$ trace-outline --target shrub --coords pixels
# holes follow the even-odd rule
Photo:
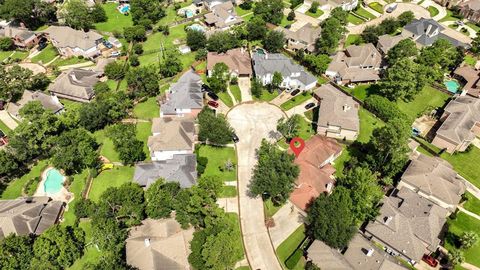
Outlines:
[[[205,170],[208,163],[208,158],[204,157],[201,157],[197,155],[197,173],[199,177],[203,174]]]
[[[88,199],[80,198],[80,200],[78,200],[74,207],[74,212],[76,217],[79,218],[85,218],[91,216],[95,209],[95,204],[91,201]]]
[[[132,67],[136,67],[140,65],[139,59],[137,54],[132,54],[129,59],[130,64]]]
[[[196,61],[197,59],[197,61],[206,59],[208,52],[206,49],[200,49],[196,52],[195,59]]]
[[[143,47],[143,45],[139,43],[136,43],[133,47],[132,49],[135,54],[140,55],[144,52]]]
[[[25,184],[24,188],[24,192],[29,196],[33,196],[37,188],[38,184],[40,181],[40,177],[36,177],[29,179],[27,183]]]
[[[292,21],[295,20],[295,14],[294,10],[291,10],[288,15],[287,18],[288,21]]]
[[[230,81],[230,84],[235,85],[239,84],[238,83],[238,77],[234,76],[233,75]]]
[[[365,107],[370,111],[381,119],[386,122],[394,118],[402,118],[407,119],[407,117],[404,113],[400,111],[396,103],[393,102],[384,97],[377,95],[372,95],[365,99]]]
[[[318,9],[319,5],[319,2],[315,1],[314,2],[313,1],[309,10],[309,12],[314,13],[316,13]]]

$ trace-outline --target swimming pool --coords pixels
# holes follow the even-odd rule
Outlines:
[[[197,24],[193,24],[187,27],[187,28],[191,30],[205,32],[205,30],[201,25]]]
[[[119,7],[119,11],[123,14],[128,13],[130,9],[130,5],[128,4],[124,4],[120,6]]]
[[[44,189],[47,194],[54,194],[58,193],[62,189],[65,178],[57,169],[51,168],[46,173],[46,178],[44,182]]]
[[[460,88],[460,84],[455,80],[446,80],[445,79],[444,84],[449,92],[456,94]]]
[[[259,48],[257,48],[256,51],[257,54],[261,55],[265,55],[265,51],[263,49]]]

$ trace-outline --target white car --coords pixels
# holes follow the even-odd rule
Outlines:
[[[113,57],[117,57],[121,55],[121,53],[117,51],[115,51],[111,53],[110,56]]]

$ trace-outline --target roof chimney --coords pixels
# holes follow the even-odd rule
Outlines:
[[[150,245],[150,239],[149,238],[145,238],[144,243],[145,247],[149,247]]]
[[[384,224],[388,225],[393,218],[392,216],[386,216],[388,217],[384,217]]]
[[[371,257],[373,255],[374,251],[374,250],[375,249],[371,248],[367,250],[367,254],[366,255],[367,257]]]
[[[348,105],[346,103],[343,107],[343,111],[345,112],[351,109],[352,108]]]

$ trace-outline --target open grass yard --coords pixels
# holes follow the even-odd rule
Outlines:
[[[283,15],[282,19],[280,23],[280,26],[285,27],[288,25],[290,25],[294,23],[296,21],[294,20],[291,21],[287,19],[287,16]]]
[[[278,206],[273,204],[273,202],[269,199],[267,199],[263,201],[264,203],[264,207],[265,217],[268,218],[273,217],[273,216],[282,206],[283,205],[278,205]]]
[[[97,202],[104,191],[111,187],[118,187],[125,183],[131,182],[133,178],[134,171],[134,167],[126,166],[117,166],[112,169],[101,172],[97,177],[93,179],[93,182],[88,198],[93,201]]]
[[[347,36],[345,43],[345,47],[352,45],[363,43],[363,41],[360,34],[351,34]]]
[[[238,85],[230,85],[230,90],[237,102],[241,102],[242,101],[240,88],[239,87]]]
[[[439,12],[437,8],[433,6],[429,6],[428,9],[429,12],[431,17],[433,17],[439,14]]]
[[[480,200],[478,199],[470,193],[466,191],[465,196],[467,197],[467,201],[464,202],[463,206],[465,209],[478,215],[480,215]]]
[[[85,241],[88,246],[86,246],[84,250],[84,254],[80,259],[76,260],[74,264],[70,267],[69,266],[68,270],[79,270],[86,269],[87,264],[92,264],[97,263],[100,257],[101,253],[101,252],[96,249],[91,243],[92,236],[91,221],[82,221],[79,223],[79,227],[84,230],[85,234]]]
[[[113,141],[109,138],[107,136],[105,130],[97,130],[93,135],[96,140],[100,145],[100,155],[106,158],[111,162],[120,162],[119,154],[115,151]]]
[[[54,65],[59,67],[62,66],[72,65],[82,63],[89,61],[88,59],[75,57],[68,57],[70,58],[62,59],[64,58],[59,58],[52,63]]]
[[[473,29],[475,32],[479,32],[480,31],[480,27],[478,25],[471,22],[466,22],[466,25]]]
[[[231,107],[234,105],[234,104],[230,95],[226,92],[219,92],[221,93],[217,93],[217,94],[220,99],[226,106]]]
[[[249,10],[242,9],[240,6],[235,6],[235,10],[238,16],[242,16],[249,13],[252,13],[253,11],[254,6],[252,4],[252,8]]]
[[[464,62],[468,65],[474,67],[477,61],[476,57],[470,55],[466,55],[464,58]]]
[[[272,93],[266,90],[263,90],[261,96],[258,98],[254,96],[253,99],[256,101],[264,101],[268,102],[272,100],[279,95],[277,91],[273,91]]]
[[[7,135],[8,135],[8,134],[11,130],[4,122],[0,120],[0,130]]]
[[[81,196],[86,184],[89,173],[88,170],[84,170],[82,173],[75,175],[71,176],[72,181],[71,182],[69,189],[69,191],[73,193],[74,195],[74,200],[68,204],[68,211],[65,212],[63,217],[64,221],[63,220],[62,225],[67,226],[73,226],[75,222],[76,217],[74,211],[76,203],[80,200]]]
[[[347,17],[347,21],[350,23],[355,24],[353,25],[358,25],[364,23],[365,21],[356,16],[351,13],[349,13]]]
[[[237,172],[236,168],[237,162],[237,158],[235,153],[235,149],[231,147],[218,147],[207,145],[199,145],[197,151],[197,155],[200,157],[204,157],[208,159],[208,163],[202,176],[217,176],[223,181],[236,181],[237,177]],[[225,163],[229,160],[232,162],[234,166],[233,170],[230,171],[225,169]]]
[[[160,108],[157,102],[155,97],[151,97],[146,100],[146,101],[136,104],[133,110],[135,117],[142,119],[148,120],[154,118],[159,117],[159,110]]]
[[[125,15],[120,13],[117,9],[118,3],[107,3],[102,5],[106,13],[108,20],[105,22],[98,23],[94,25],[97,30],[106,32],[110,32],[117,31],[122,32],[125,27],[133,26],[131,15]]]
[[[294,107],[299,105],[305,102],[309,99],[312,98],[312,93],[307,91],[307,92],[300,93],[296,95],[296,96],[285,102],[280,106],[283,110],[287,111],[293,108]]]
[[[147,144],[148,138],[151,134],[152,123],[150,122],[141,122],[136,124],[136,131],[137,131],[136,135],[137,139],[143,142],[144,142],[144,151],[146,155],[146,160],[150,160],[150,152],[149,152]]]
[[[29,53],[26,51],[0,51],[0,62],[2,62],[8,58],[9,57],[12,59],[18,59],[22,60],[26,58],[27,57]]]
[[[429,86],[425,86],[419,94],[416,95],[413,101],[407,103],[403,101],[399,101],[397,102],[399,109],[410,117],[412,121],[416,118],[423,114],[439,107],[443,107],[443,106],[450,97],[448,94],[441,92]]]
[[[452,155],[445,152],[440,156],[449,162],[459,174],[465,178],[477,187],[480,188],[480,166],[477,164],[480,164],[480,151],[477,147],[473,147],[470,152],[458,153]]]
[[[119,82],[114,80],[107,80],[106,82],[110,89],[116,91],[114,90],[120,91],[124,91],[124,93],[127,89],[128,88],[127,81],[124,79]],[[117,90],[117,86],[118,84],[118,88]]]
[[[52,44],[48,44],[46,48],[45,48],[37,55],[32,58],[32,62],[37,63],[41,62],[44,64],[48,63],[49,62],[55,58],[58,54],[57,50],[56,49]]]
[[[226,186],[223,186],[220,193],[218,197],[221,198],[229,198],[236,197],[237,195],[237,190],[236,186],[230,186],[224,185]]]
[[[368,4],[369,7],[378,12],[383,14],[384,13],[383,6],[378,2],[370,2],[372,3]]]
[[[454,237],[446,237],[445,246],[448,249],[453,249],[457,243],[451,240],[460,236],[465,232],[473,231],[480,236],[480,221],[461,212],[458,212],[456,219],[448,219],[448,223],[449,227],[448,231],[454,235]],[[470,249],[464,250],[465,261],[478,267],[480,267],[480,242],[476,241],[478,242],[472,247]]]
[[[165,12],[166,16],[160,19],[157,25],[166,25],[176,21],[184,19],[185,18],[178,15],[177,14],[177,9],[176,11],[174,5],[168,5],[165,10]],[[177,2],[175,3],[179,3],[181,8],[188,6],[192,3],[192,0],[186,0],[188,1],[181,2]]]
[[[370,95],[375,93],[376,89],[376,85],[372,84],[359,84],[354,87],[355,88],[351,88],[344,86],[342,86],[342,89],[350,93],[357,98],[362,101],[363,101]]]
[[[303,255],[303,251],[301,245],[305,238],[305,229],[304,225],[302,225],[294,231],[285,241],[280,244],[276,250],[278,258],[284,269],[286,268],[288,269],[303,270],[305,266],[305,260],[301,255]],[[292,259],[293,256],[298,256],[299,253],[300,257],[296,265],[289,265],[288,261]]]
[[[8,57],[14,52],[12,51],[0,51],[0,61],[2,61],[6,59]]]
[[[345,166],[345,164],[349,161],[351,157],[349,148],[347,147],[349,146],[344,145],[343,148],[341,155],[334,161],[333,165],[336,170],[335,175],[337,177],[339,177],[343,175],[343,170]]]
[[[317,18],[324,14],[324,12],[320,9],[316,9],[318,10],[314,13],[313,13],[308,10],[304,13],[307,15],[314,18]]]
[[[357,140],[358,142],[365,143],[369,142],[374,129],[381,127],[384,125],[383,121],[377,118],[371,113],[362,107],[359,110],[360,127],[360,131]]]
[[[299,137],[305,140],[307,140],[311,138],[316,132],[314,131],[311,123],[306,121],[305,118],[301,117],[299,122],[300,126],[299,133]]]
[[[22,190],[24,186],[28,181],[29,180],[36,177],[40,177],[43,170],[48,166],[48,162],[45,160],[41,161],[40,160],[37,164],[32,167],[28,173],[19,178],[15,179],[10,182],[6,188],[2,193],[1,199],[15,199],[22,196]]]
[[[459,18],[454,16],[452,11],[447,9],[446,12],[447,10],[447,15],[438,21],[441,22],[450,21],[454,21],[459,20]]]
[[[368,19],[371,20],[376,18],[377,17],[366,10],[360,7],[358,7],[358,9],[354,12],[359,15],[360,15],[360,16]]]

